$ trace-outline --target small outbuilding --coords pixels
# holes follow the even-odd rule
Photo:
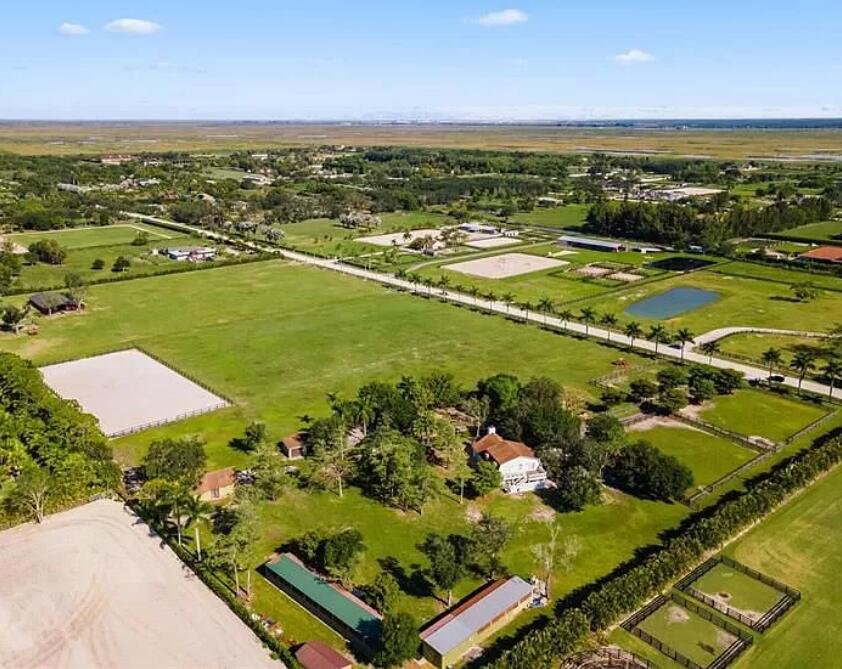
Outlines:
[[[31,295],[28,303],[41,313],[47,315],[69,311],[77,311],[82,306],[68,296],[59,292],[42,292]]]
[[[469,650],[506,624],[529,604],[533,596],[533,587],[522,578],[515,576],[508,579],[500,579],[485,586],[429,625],[421,632],[422,652],[425,659],[440,669],[455,665]]]
[[[299,433],[285,437],[280,442],[279,447],[283,454],[290,460],[302,459],[306,454],[306,450],[305,435],[299,431]]]
[[[304,669],[351,669],[353,666],[353,662],[326,644],[320,641],[313,641],[302,644],[295,652],[296,659]]]
[[[236,478],[235,471],[233,467],[226,468],[209,472],[204,475],[201,480],[195,491],[203,501],[218,501],[231,496],[234,492]]]
[[[505,439],[496,433],[495,428],[490,427],[487,434],[473,443],[472,450],[475,459],[484,459],[494,463],[497,467],[502,477],[502,489],[508,493],[518,493],[531,492],[553,487],[541,462],[532,449],[522,443]]]

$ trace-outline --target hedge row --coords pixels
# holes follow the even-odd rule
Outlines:
[[[495,669],[533,669],[549,667],[561,657],[574,651],[591,632],[602,630],[619,621],[625,614],[639,607],[697,564],[708,552],[719,549],[726,541],[773,511],[790,496],[842,462],[842,429],[838,429],[815,441],[813,446],[785,460],[771,472],[747,484],[747,491],[734,498],[723,500],[713,507],[689,518],[679,530],[659,548],[645,557],[623,566],[597,586],[576,605],[563,610],[547,623],[528,632],[509,649],[496,658],[480,664]]]

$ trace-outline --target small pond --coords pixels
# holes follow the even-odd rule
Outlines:
[[[628,307],[624,312],[629,315],[652,319],[668,319],[711,303],[719,298],[719,294],[713,291],[688,287],[672,288],[663,293],[636,302]]]

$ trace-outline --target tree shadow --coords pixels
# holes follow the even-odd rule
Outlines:
[[[381,569],[392,576],[397,582],[401,590],[410,595],[416,597],[433,597],[434,594],[432,586],[423,569],[417,564],[410,565],[411,571],[407,571],[396,558],[390,556],[378,559],[378,563]]]

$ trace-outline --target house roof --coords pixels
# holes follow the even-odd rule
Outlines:
[[[303,444],[303,436],[300,432],[296,434],[287,436],[282,439],[281,442],[286,448],[290,450],[302,448]]]
[[[347,669],[353,666],[353,663],[345,657],[321,641],[312,641],[304,644],[295,652],[295,656],[299,663],[306,669]]]
[[[842,247],[827,246],[823,246],[802,254],[798,257],[804,258],[834,262],[842,262]]]
[[[512,609],[525,599],[531,596],[532,586],[520,577],[515,576],[505,580],[499,580],[490,584],[451,611],[422,632],[420,636],[423,641],[441,654],[445,655],[462,644],[473,635],[483,630],[501,615]]]
[[[229,467],[223,469],[212,471],[205,474],[202,478],[196,490],[200,494],[213,490],[227,487],[233,485],[235,481],[235,471],[233,467]]]
[[[523,443],[504,439],[498,434],[494,433],[490,433],[473,443],[473,452],[478,455],[485,453],[499,465],[504,464],[519,457],[535,457],[534,451]]]
[[[311,571],[292,554],[284,553],[276,560],[266,565],[267,570],[296,590],[319,607],[329,613],[368,642],[376,641],[380,637],[381,621],[380,614],[346,590],[328,581],[323,577]]]
[[[41,310],[46,311],[53,310],[74,305],[73,301],[65,295],[59,292],[43,292],[37,293],[30,296],[29,300],[31,304]]]

